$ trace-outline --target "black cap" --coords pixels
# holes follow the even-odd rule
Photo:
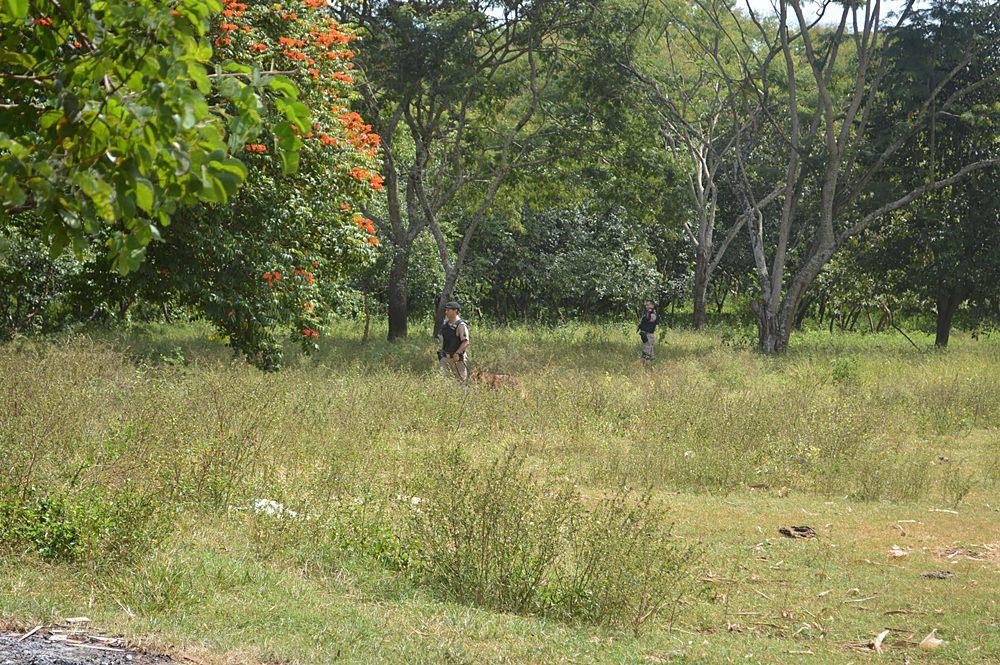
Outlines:
[[[459,310],[460,306],[458,302],[456,301],[450,301],[446,303],[445,302],[444,308],[445,310],[450,309]]]

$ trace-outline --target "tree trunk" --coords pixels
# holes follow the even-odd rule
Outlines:
[[[876,325],[876,332],[879,333],[883,332],[889,323],[890,317],[890,310],[887,308],[885,308]]]
[[[937,308],[936,331],[935,345],[940,348],[946,348],[949,340],[953,317],[955,311],[963,298],[958,289],[939,293],[937,299]]]
[[[797,309],[794,326],[795,330],[801,330],[803,322],[808,313],[808,312],[812,305],[812,299],[807,297]]]
[[[364,321],[364,328],[362,342],[363,344],[368,342],[370,333],[371,313],[369,306],[369,300],[367,294],[363,295]]]
[[[446,275],[445,282],[438,300],[434,318],[432,334],[436,340],[439,336],[444,320],[444,305],[449,301],[454,299],[454,290],[458,275],[458,270],[456,269]]]
[[[407,294],[409,259],[409,252],[396,248],[394,253],[388,281],[388,341],[406,338],[408,333],[408,307]]]
[[[853,332],[856,330],[856,326],[862,312],[862,306],[853,307],[849,315],[849,329]]]
[[[726,301],[726,297],[730,291],[724,290],[721,298],[717,299],[716,304],[716,313],[720,316],[723,312],[724,306]]]
[[[756,315],[758,320],[759,350],[763,353],[772,355],[784,352],[787,348],[791,329],[790,323],[786,314],[786,305],[784,302],[776,313],[769,311],[765,303],[759,300],[751,303],[751,309]]]
[[[709,282],[709,258],[704,250],[700,246],[696,251],[696,261],[693,290],[693,329],[698,330],[703,329],[707,322],[707,294]]]

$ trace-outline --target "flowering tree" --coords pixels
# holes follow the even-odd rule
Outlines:
[[[6,0],[0,4],[0,209],[3,219],[29,211],[45,222],[41,232],[57,254],[71,243],[79,254],[95,235],[101,237],[121,273],[136,269],[149,242],[158,238],[180,206],[229,201],[247,176],[247,167],[234,155],[260,132],[262,116],[271,110],[291,118],[305,117],[295,86],[228,59],[235,53],[214,54],[208,34],[213,18],[223,9],[219,0],[106,0],[98,3],[78,0]],[[293,163],[297,145],[291,136],[284,142],[287,161]]]
[[[294,0],[277,5],[265,2],[226,2],[209,33],[223,77],[219,87],[225,100],[256,96],[259,79],[268,78],[268,89],[288,92],[259,109],[262,131],[234,151],[247,166],[246,183],[226,206],[202,205],[183,208],[173,216],[169,235],[148,248],[147,261],[125,282],[95,269],[93,277],[106,283],[97,290],[122,298],[158,302],[176,301],[206,316],[237,351],[262,368],[275,369],[281,365],[282,348],[275,331],[284,327],[306,351],[315,347],[324,323],[345,294],[345,279],[371,259],[378,242],[373,224],[360,211],[374,192],[384,187],[375,167],[380,139],[349,105],[355,94],[351,44],[355,35],[331,19],[326,1]]]

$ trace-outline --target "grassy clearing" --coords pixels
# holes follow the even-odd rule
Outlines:
[[[215,661],[360,662],[858,662],[870,657],[848,648],[889,627],[888,652],[914,661],[986,663],[1000,658],[998,579],[1000,568],[1000,343],[959,339],[948,353],[918,353],[897,337],[802,335],[785,358],[767,359],[711,335],[666,330],[654,368],[641,367],[630,329],[594,326],[476,331],[474,363],[520,376],[517,390],[458,389],[433,374],[430,342],[359,344],[357,330],[345,324],[313,359],[301,358],[280,374],[264,375],[235,360],[201,327],[147,329],[123,336],[94,335],[51,342],[17,342],[0,349],[0,517],[0,618],[28,622],[85,613],[105,628],[207,652]],[[260,497],[280,501],[300,517],[279,519],[244,509]],[[775,531],[786,524],[810,524],[821,534],[816,540],[790,541]],[[934,627],[949,644],[927,655],[913,644]],[[941,568],[957,575],[941,581],[920,576]],[[892,544],[911,551],[903,560],[885,556]]]

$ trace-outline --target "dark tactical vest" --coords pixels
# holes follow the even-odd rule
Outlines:
[[[459,317],[452,325],[447,319],[442,323],[441,333],[443,345],[442,350],[449,354],[455,354],[462,342],[457,333],[458,326],[464,321]]]
[[[654,333],[657,325],[658,319],[658,315],[656,321],[651,321],[649,317],[649,312],[644,312],[643,316],[640,322],[639,327],[640,330],[647,333]]]

